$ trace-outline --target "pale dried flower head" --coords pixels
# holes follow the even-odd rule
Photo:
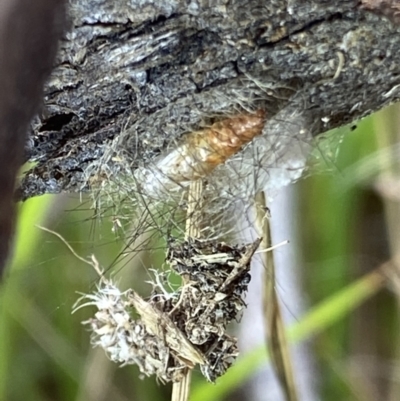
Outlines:
[[[227,325],[233,320],[239,320],[245,304],[242,297],[250,280],[249,272],[251,259],[261,240],[243,247],[233,246],[217,242],[191,240],[180,243],[170,242],[167,260],[172,269],[181,276],[189,277],[188,283],[173,294],[166,291],[165,277],[154,271],[153,291],[157,291],[146,301],[132,290],[122,291],[110,280],[105,279],[102,272],[98,270],[101,277],[97,290],[94,294],[83,295],[76,303],[74,311],[87,306],[95,306],[97,310],[94,317],[84,322],[92,331],[91,341],[93,345],[102,347],[111,360],[123,365],[136,364],[144,375],[155,375],[162,381],[180,382],[188,370],[199,365],[204,376],[213,382],[231,366],[238,354],[237,340],[226,333]],[[139,317],[133,318],[134,310]]]

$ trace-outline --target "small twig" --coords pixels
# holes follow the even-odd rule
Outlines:
[[[189,368],[193,368],[197,364],[204,364],[205,360],[204,355],[195,348],[182,333],[178,328],[173,320],[167,315],[159,310],[150,303],[142,299],[138,294],[133,291],[131,294],[132,303],[136,310],[140,315],[148,331],[159,338],[164,338],[165,341],[169,348],[175,352],[178,359],[182,360]]]
[[[201,179],[191,182],[188,193],[188,206],[186,224],[185,239],[188,240],[192,238],[197,238],[200,236],[201,228],[202,206],[202,195],[203,183]],[[171,401],[187,401],[189,397],[191,377],[192,370],[188,368],[182,381],[173,384],[172,391]],[[182,279],[183,288],[180,299],[182,300],[185,289],[189,283],[189,277],[183,274]],[[178,301],[178,305],[181,301]]]
[[[258,238],[254,243],[249,246],[247,250],[241,258],[238,264],[232,271],[226,279],[222,286],[220,287],[219,291],[224,292],[237,278],[240,273],[247,269],[250,263],[252,257],[262,241],[262,238]]]

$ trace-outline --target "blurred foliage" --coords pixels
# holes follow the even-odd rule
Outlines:
[[[396,400],[396,368],[399,346],[399,330],[397,298],[395,292],[379,291],[384,283],[378,266],[397,255],[396,231],[391,228],[397,220],[397,199],[388,201],[381,187],[375,185],[382,176],[382,171],[390,171],[393,186],[396,180],[394,145],[398,142],[399,124],[393,122],[398,105],[362,121],[355,130],[346,129],[328,135],[324,142],[319,142],[310,163],[311,174],[296,184],[300,201],[298,205],[302,260],[298,263],[304,266],[303,279],[309,310],[294,326],[288,328],[288,336],[292,343],[311,338],[318,366],[321,400]],[[123,288],[132,287],[143,293],[148,289],[148,269],[159,264],[164,250],[144,251],[130,254],[116,262],[125,244],[113,233],[118,226],[112,216],[97,217],[90,201],[68,196],[45,196],[30,200],[21,205],[15,252],[0,294],[0,400],[61,401],[119,400],[160,401],[169,399],[170,388],[150,379],[141,380],[137,369],[131,366],[120,368],[109,362],[101,350],[91,348],[88,334],[80,323],[92,313],[88,308],[71,315],[72,306],[81,292],[88,292],[94,289],[97,277],[92,268],[76,258],[58,238],[36,227],[39,223],[60,233],[79,255],[86,258],[94,253],[103,267],[110,269]],[[229,399],[232,392],[246,381],[267,358],[265,350],[256,349],[241,360],[215,385],[206,384],[198,374],[193,378],[193,401]],[[385,153],[381,149],[394,149]]]
[[[299,235],[302,243],[301,249],[306,269],[304,273],[307,292],[313,304],[317,304],[327,297],[340,291],[357,278],[369,273],[394,257],[389,247],[391,234],[387,231],[391,221],[398,220],[399,210],[394,210],[392,214],[385,214],[386,199],[376,185],[386,170],[382,167],[394,166],[397,161],[387,159],[395,152],[400,132],[398,124],[392,124],[389,130],[388,123],[398,115],[399,108],[395,105],[361,122],[353,132],[346,134],[335,162],[337,172],[314,175],[300,184],[302,221],[302,231]],[[360,308],[314,338],[314,349],[318,362],[322,400],[363,400],[400,399],[391,389],[398,381],[396,372],[392,364],[395,359],[398,340],[398,315],[396,295],[386,290],[371,298]],[[388,151],[382,154],[382,148]],[[393,184],[398,178],[393,178]]]

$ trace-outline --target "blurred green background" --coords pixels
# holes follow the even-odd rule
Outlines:
[[[400,400],[400,347],[398,298],[400,294],[398,260],[400,256],[399,230],[400,214],[399,147],[400,141],[399,106],[392,106],[358,123],[356,129],[345,128],[340,132],[330,133],[324,142],[318,141],[307,177],[294,184],[298,195],[298,221],[303,285],[309,309],[288,331],[290,342],[309,340],[318,369],[320,399],[326,401],[349,400]],[[148,277],[147,268],[156,264],[159,253],[142,251],[114,263],[124,246],[113,233],[118,226],[111,216],[96,217],[90,201],[71,196],[42,196],[20,205],[15,251],[0,293],[0,400],[60,401],[123,400],[156,401],[169,400],[170,388],[150,379],[141,380],[137,368],[130,366],[121,368],[108,361],[102,350],[90,348],[88,332],[81,323],[93,312],[86,308],[71,315],[72,306],[81,292],[87,293],[95,288],[96,274],[91,267],[74,257],[60,239],[36,227],[39,223],[58,232],[69,242],[80,256],[87,258],[94,253],[104,267],[113,266],[112,270],[124,288],[132,287],[142,290]],[[256,349],[238,362],[216,385],[207,384],[198,376],[194,377],[192,397],[194,401],[234,400],[235,390],[245,383],[267,358],[266,350]],[[344,140],[339,148],[341,134]]]

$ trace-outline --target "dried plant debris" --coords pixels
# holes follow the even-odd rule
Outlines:
[[[242,296],[246,293],[250,278],[249,272],[251,259],[260,243],[260,239],[249,245],[239,247],[216,242],[191,239],[182,243],[171,240],[166,259],[172,270],[181,275],[185,284],[177,292],[169,293],[164,288],[167,283],[158,276],[155,281],[153,293],[147,302],[132,290],[122,292],[109,280],[102,277],[96,293],[83,296],[78,302],[76,309],[93,304],[98,310],[93,318],[83,323],[89,325],[92,331],[92,345],[103,347],[111,360],[123,365],[136,364],[144,375],[155,375],[163,382],[180,382],[188,369],[193,369],[198,363],[204,376],[210,381],[214,381],[226,372],[238,355],[237,340],[226,333],[227,325],[233,320],[239,321],[245,305]],[[134,309],[140,317],[134,318]]]

